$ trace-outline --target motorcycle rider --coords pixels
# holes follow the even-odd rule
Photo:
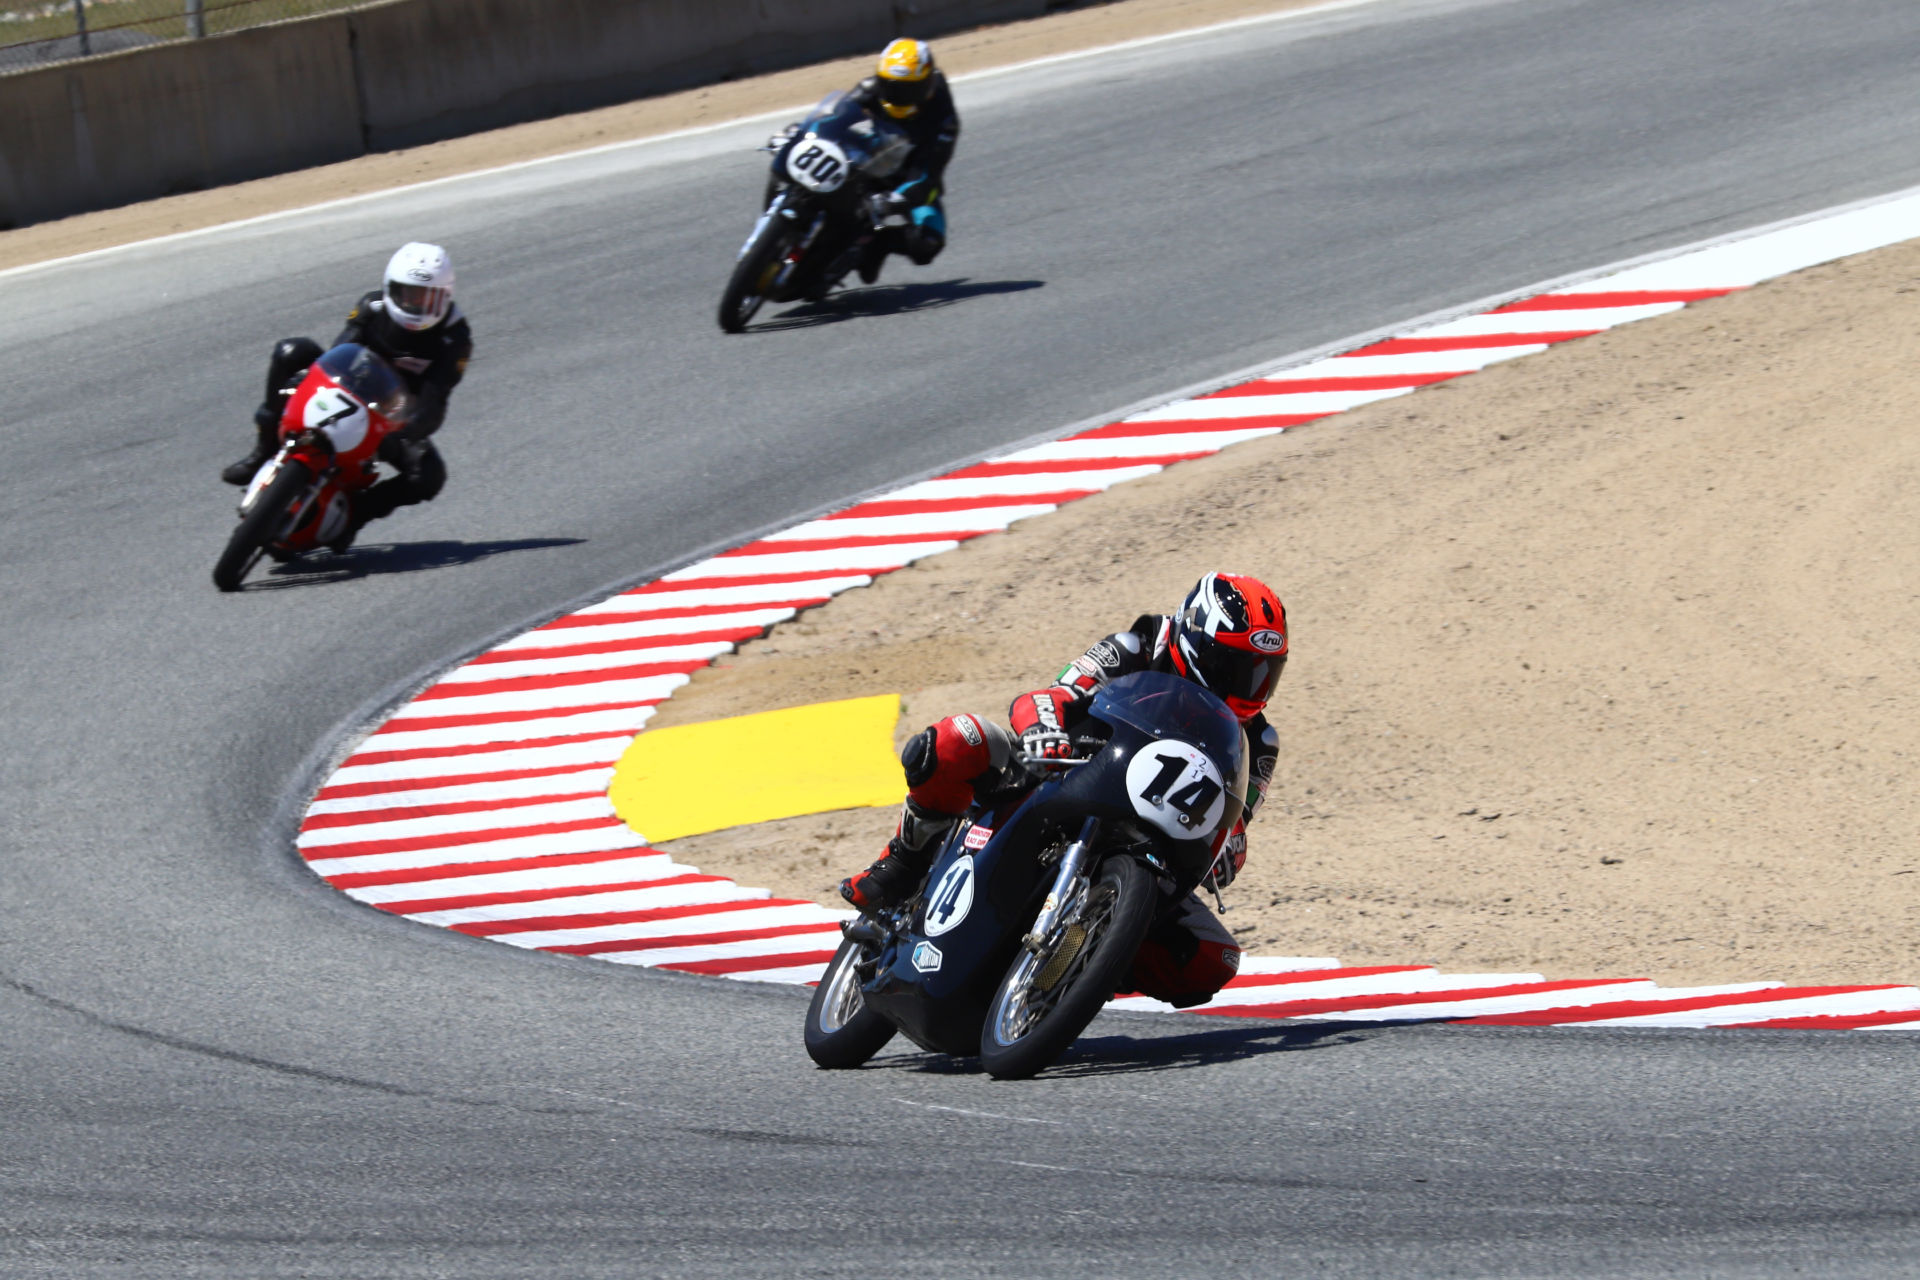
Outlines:
[[[382,287],[360,297],[334,344],[357,343],[377,352],[393,366],[413,395],[414,409],[405,427],[383,440],[378,456],[400,472],[355,497],[351,529],[335,546],[343,547],[360,527],[403,506],[430,501],[446,483],[445,463],[430,439],[443,422],[452,390],[461,381],[473,347],[469,324],[452,297],[456,275],[448,251],[436,245],[413,241],[399,248],[387,264]],[[263,402],[253,414],[257,440],[249,453],[222,469],[221,479],[244,487],[280,445],[279,427],[285,403],[324,349],[310,337],[282,339],[272,350]]]
[[[1173,615],[1142,615],[1131,627],[1099,641],[1061,671],[1052,686],[1015,697],[1009,712],[1012,731],[973,714],[952,716],[911,739],[900,753],[909,789],[898,828],[879,861],[841,883],[841,895],[863,912],[885,911],[917,892],[946,834],[977,797],[1020,780],[1016,752],[1049,760],[1071,757],[1072,737],[1100,687],[1124,675],[1147,671],[1175,673],[1215,693],[1241,721],[1250,748],[1249,785],[1243,816],[1220,844],[1210,880],[1222,889],[1239,873],[1246,856],[1245,828],[1265,799],[1278,753],[1278,737],[1262,711],[1285,667],[1288,650],[1285,610],[1278,596],[1256,578],[1215,572],[1202,577]],[[1237,972],[1241,952],[1228,931],[1192,893],[1155,921],[1135,960],[1128,987],[1184,1008],[1207,1001]]]
[[[902,37],[891,42],[880,54],[874,74],[860,81],[848,95],[873,118],[887,121],[903,131],[913,147],[895,178],[895,186],[881,198],[885,208],[875,210],[887,225],[854,263],[863,283],[874,284],[889,253],[899,252],[921,267],[934,261],[946,244],[946,223],[942,199],[945,170],[953,155],[961,125],[945,75],[938,69],[928,43]],[[800,129],[795,124],[773,141],[781,148],[789,147]]]

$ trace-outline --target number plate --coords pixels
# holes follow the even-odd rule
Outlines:
[[[1127,767],[1127,788],[1137,814],[1177,840],[1196,840],[1210,837],[1219,824],[1225,808],[1226,789],[1212,760],[1199,748],[1179,740],[1163,739],[1137,753]]]
[[[809,134],[795,143],[788,156],[786,164],[789,173],[795,181],[816,192],[827,193],[838,189],[846,181],[850,168],[847,156],[834,142]]]

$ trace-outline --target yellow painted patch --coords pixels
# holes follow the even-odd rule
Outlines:
[[[756,714],[640,733],[620,759],[608,794],[622,821],[649,840],[657,842],[770,820],[845,809],[899,804],[907,789],[892,739],[900,711],[898,695],[887,694]]]

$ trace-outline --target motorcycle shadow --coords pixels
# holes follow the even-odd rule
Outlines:
[[[1362,1042],[1383,1028],[1381,1024],[1329,1023],[1297,1024],[1259,1023],[1196,1031],[1174,1030],[1169,1034],[1129,1035],[1085,1035],[1042,1074],[1045,1079],[1099,1077],[1182,1070],[1248,1060],[1271,1054],[1333,1048]],[[977,1059],[959,1059],[916,1051],[873,1060],[868,1069],[888,1067],[928,1074],[978,1074]]]
[[[561,537],[474,541],[444,540],[382,544],[359,544],[343,553],[328,553],[296,559],[273,567],[264,577],[248,584],[244,590],[257,591],[282,590],[342,582],[375,576],[400,574],[455,567],[514,552],[577,545],[586,539]]]
[[[769,332],[814,327],[860,318],[898,315],[946,307],[977,297],[1016,293],[1044,287],[1044,280],[971,281],[963,277],[945,281],[857,287],[831,295],[821,302],[802,304],[751,326],[753,332]]]

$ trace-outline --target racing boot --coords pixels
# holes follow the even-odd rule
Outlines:
[[[916,892],[930,869],[942,835],[951,827],[953,818],[927,811],[910,799],[904,803],[899,829],[888,842],[885,854],[866,869],[842,881],[839,893],[854,907],[864,913],[878,915],[898,907]]]
[[[889,840],[886,853],[866,869],[843,881],[840,886],[840,894],[858,910],[867,914],[880,914],[893,909],[907,900],[920,885],[931,865],[933,849],[915,850],[908,848],[898,836]]]
[[[279,445],[278,427],[279,417],[275,406],[262,405],[255,413],[256,442],[248,454],[223,468],[220,475],[223,482],[240,487],[248,485],[261,466],[275,453]]]
[[[876,236],[874,240],[868,243],[863,249],[856,266],[859,277],[864,285],[874,285],[877,281],[889,252],[882,237]]]

